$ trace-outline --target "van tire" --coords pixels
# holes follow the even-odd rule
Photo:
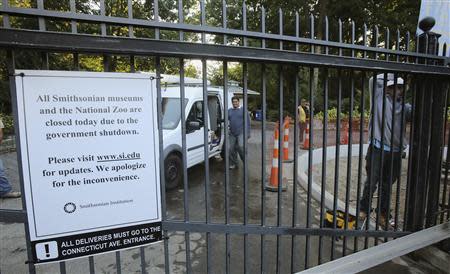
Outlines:
[[[183,172],[182,161],[181,157],[174,153],[170,153],[166,158],[164,162],[164,166],[165,186],[166,190],[171,190],[177,188],[181,183],[183,179]]]

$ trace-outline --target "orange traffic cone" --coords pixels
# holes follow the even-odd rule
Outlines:
[[[303,145],[303,149],[309,149],[310,145],[309,134],[309,123],[306,123],[305,136]]]
[[[292,119],[288,116],[287,115],[284,121],[284,126],[283,145],[283,162],[291,162],[294,160],[289,159],[289,133],[290,121]]]
[[[347,123],[344,123],[343,128],[342,126],[343,130],[341,138],[341,140],[340,144],[343,145],[345,145],[349,143],[349,127]]]
[[[269,184],[266,184],[265,189],[271,191],[278,191],[279,185],[278,179],[279,173],[279,165],[278,167],[279,159],[279,128],[279,123],[277,122],[275,126],[274,135],[274,144],[273,155],[271,173],[270,177]],[[284,184],[282,187],[282,191],[286,191],[286,187]]]

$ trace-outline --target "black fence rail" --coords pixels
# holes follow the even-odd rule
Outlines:
[[[337,40],[331,42],[328,18],[323,25],[323,39],[318,39],[315,17],[303,18],[295,12],[288,22],[284,12],[279,10],[279,33],[267,32],[265,8],[255,10],[243,4],[240,20],[227,17],[227,1],[200,1],[195,13],[180,0],[170,4],[154,1],[50,1],[39,0],[25,2],[3,0],[0,9],[3,24],[0,30],[0,46],[10,77],[16,69],[118,71],[123,72],[152,71],[157,78],[158,107],[162,110],[163,91],[168,87],[163,74],[177,74],[180,99],[181,150],[175,153],[182,165],[177,167],[181,179],[175,190],[162,191],[164,242],[159,251],[165,254],[156,271],[149,260],[158,249],[140,248],[137,269],[142,272],[227,272],[293,273],[447,221],[449,217],[448,164],[449,126],[450,60],[446,44],[439,50],[438,37],[427,32],[418,37],[385,29],[381,35],[378,28],[358,27],[352,22],[337,22]],[[189,112],[183,102],[193,87],[203,90],[203,102],[207,102],[211,80],[223,90],[223,161],[204,161],[204,166],[187,169]],[[239,80],[243,109],[258,112],[256,121],[251,121],[245,114],[242,124],[252,130],[243,132],[244,156],[238,172],[230,169],[230,143],[228,113],[230,107],[228,95],[234,86],[230,80]],[[0,227],[23,222],[28,253],[30,260],[24,200],[17,208],[1,208]],[[170,181],[163,135],[160,131],[162,190]],[[203,144],[208,144],[211,110],[203,106],[201,113],[204,129]],[[113,260],[114,271],[120,273],[129,266],[124,260],[125,252],[117,252]],[[193,86],[184,82],[194,66],[201,82]],[[94,273],[105,260],[89,257],[89,272]],[[28,263],[29,273],[46,272],[50,269]],[[60,274],[70,272],[71,263],[59,263]],[[295,33],[284,33],[284,24],[295,24]],[[210,159],[209,145],[203,145],[203,159]],[[249,12],[259,24],[250,27]],[[0,269],[14,269],[2,260]],[[259,96],[250,96],[249,89],[258,90]],[[284,162],[286,152],[292,157],[290,163]],[[170,251],[178,247],[183,258]],[[286,116],[292,116],[292,122],[283,124]],[[161,124],[164,112],[158,111],[158,119]],[[273,138],[272,131],[281,133],[278,139]],[[288,134],[290,142],[285,145],[283,137]],[[274,147],[279,149],[278,158],[273,155]],[[277,192],[267,192],[268,183]],[[277,174],[271,172],[271,167],[279,167]],[[195,251],[200,245],[203,251],[200,255]],[[123,5],[115,9],[111,8],[119,2]]]

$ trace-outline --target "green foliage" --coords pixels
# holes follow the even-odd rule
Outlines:
[[[337,120],[338,116],[337,108],[332,108],[327,110],[327,117],[329,121],[333,121]],[[361,116],[361,112],[360,112],[358,107],[355,107],[352,112],[352,120],[360,120]],[[368,122],[370,115],[370,111],[371,110],[367,109],[363,111],[363,119]],[[323,121],[324,117],[324,113],[325,112],[321,111],[314,115],[314,118]],[[344,119],[349,119],[350,115],[349,112],[341,112],[340,114],[340,118],[346,120]]]
[[[0,113],[0,118],[2,121],[4,125],[4,129],[3,130],[4,134],[13,134],[14,132],[14,120],[12,115],[8,115],[3,113]]]
[[[350,0],[346,1],[326,0],[307,0],[301,1],[287,0],[246,0],[247,30],[261,32],[261,8],[266,7],[266,32],[276,34],[280,32],[279,19],[279,9],[282,8],[283,22],[282,30],[285,35],[296,35],[295,12],[300,14],[300,38],[313,36],[321,40],[324,36],[324,23],[326,14],[329,20],[329,40],[338,42],[338,18],[343,22],[343,41],[362,44],[362,31],[364,22],[369,28],[367,44],[373,44],[371,30],[373,26],[388,27],[394,34],[398,27],[403,35],[407,31],[413,34],[416,30],[420,1],[398,0]],[[310,84],[313,90],[313,108],[317,116],[324,109],[324,81],[325,77],[323,69],[313,70],[285,65],[283,69],[284,80],[283,85],[283,113],[294,116],[297,107],[295,103],[295,80],[297,75],[300,79],[298,84],[299,98],[309,100]],[[51,53],[49,57],[49,69],[100,71],[105,70],[127,72],[131,71],[131,63],[128,57],[120,56],[109,56],[106,63],[102,55],[79,54],[78,68],[74,64],[74,56],[70,53]],[[266,99],[268,110],[268,118],[278,119],[279,93],[278,66],[266,64]],[[123,25],[114,25],[106,24],[107,35],[125,37],[132,30],[135,37],[151,39],[155,39],[155,30],[151,28]],[[6,51],[0,51],[0,111],[11,113],[8,76],[6,69]],[[37,51],[15,51],[16,67],[24,69],[44,69],[42,54]],[[227,0],[227,28],[243,29],[242,0]],[[208,26],[223,27],[222,0],[205,1],[206,20]],[[132,0],[133,19],[154,20],[154,0]],[[178,0],[159,0],[159,20],[165,22],[179,22],[178,13]],[[199,0],[183,0],[183,23],[199,25],[201,17]],[[105,0],[105,16],[128,17],[128,0]],[[248,63],[248,88],[261,92],[262,82],[261,64],[252,64]],[[76,13],[85,14],[100,15],[100,0],[75,0]],[[38,30],[39,26],[37,18],[10,15],[10,24],[14,28]],[[338,96],[336,91],[338,78],[336,70],[329,69],[329,81],[328,104],[327,108],[331,110],[337,107]],[[351,107],[349,98],[351,94],[349,72],[344,72],[342,79],[341,112],[346,114]],[[101,24],[89,21],[78,21],[77,30],[80,34],[101,35]],[[46,18],[46,27],[48,31],[71,32],[70,21]],[[154,57],[135,56],[135,71],[155,71]],[[66,12],[70,10],[70,0],[44,0],[45,9]],[[179,74],[179,60],[175,58],[161,58],[162,73]],[[223,84],[223,69],[221,65],[208,68],[208,77],[214,85]],[[242,84],[242,65],[229,63],[228,70],[228,78]],[[24,8],[37,8],[37,0],[9,0],[10,6]],[[160,39],[175,40],[179,39],[179,33],[175,31],[160,29]],[[185,75],[189,77],[198,77],[199,73],[193,64],[185,64]],[[188,32],[184,32],[184,41],[195,42],[200,40],[200,34]],[[363,88],[358,83],[355,88],[354,106],[359,104]],[[228,45],[243,45],[242,37],[227,36]],[[209,42],[223,44],[223,35],[211,35]],[[309,30],[310,24],[309,17],[311,13],[315,19],[315,33],[311,34]],[[248,46],[261,47],[261,40],[248,38]],[[351,18],[355,23],[356,41],[351,41]],[[280,48],[277,41],[266,40],[266,47],[271,48]],[[255,100],[248,103],[253,108],[261,108],[261,101]],[[284,49],[293,50],[296,46],[292,43],[284,42]],[[365,114],[368,107],[367,84],[365,88]],[[384,29],[380,28],[380,46],[385,38]],[[314,50],[318,53],[323,53],[325,48],[317,46]],[[300,45],[300,50],[310,51],[308,46]],[[400,40],[400,47],[404,48],[406,44],[404,40]],[[361,79],[359,73],[355,72],[354,79]],[[336,49],[329,48],[330,53],[337,54]],[[392,47],[396,39],[390,38]],[[354,117],[358,108],[354,108]],[[343,54],[350,54],[344,50]],[[313,83],[308,82],[313,78]],[[356,55],[362,54],[356,51]]]

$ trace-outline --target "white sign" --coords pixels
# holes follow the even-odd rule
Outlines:
[[[158,139],[155,80],[150,80],[148,75],[141,74],[41,71],[25,71],[16,71],[16,86],[22,169],[30,235],[36,264],[78,257],[151,243],[161,239],[161,211],[159,161],[159,143]]]

